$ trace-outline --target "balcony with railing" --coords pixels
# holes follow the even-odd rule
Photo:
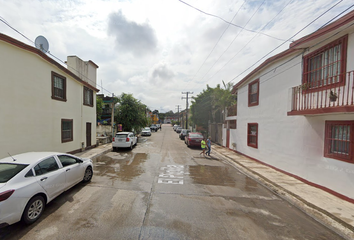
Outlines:
[[[312,115],[328,113],[354,112],[354,71],[351,71],[344,74],[318,81],[310,81],[307,83],[291,88],[291,110],[287,115]]]
[[[233,105],[227,108],[227,117],[233,116],[237,116],[237,104],[236,104],[234,105]]]

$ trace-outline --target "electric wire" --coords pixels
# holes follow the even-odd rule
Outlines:
[[[253,64],[245,70],[229,81],[228,83],[231,82],[243,74],[258,63],[263,59],[285,44],[288,41],[285,41],[279,45],[268,53],[258,60]],[[335,4],[313,20],[300,30],[288,39],[292,39],[304,30],[309,26],[320,18],[331,10],[336,6],[344,0],[341,0]]]
[[[211,54],[214,50],[225,33],[230,26],[230,25],[229,23],[227,27],[226,27],[216,43],[215,44],[211,51],[197,71],[193,77],[193,80],[197,74],[204,65],[207,60],[210,56]],[[231,21],[231,23],[234,19],[238,14],[238,13],[242,7],[245,3],[246,2],[245,0],[233,17]]]
[[[216,15],[208,13],[185,2],[181,0],[177,0],[180,2],[202,13],[206,15],[214,17],[219,19],[229,24],[242,29],[246,31],[252,32],[254,33],[258,33],[274,39],[281,41],[288,41],[290,40],[286,40],[275,37],[264,33],[255,31],[256,30],[247,29],[243,27],[236,24],[234,24]]]
[[[19,34],[33,44],[35,44],[35,42],[16,29],[9,24],[1,15],[0,17],[0,21],[2,22],[10,28]],[[110,94],[114,94],[112,93],[96,82],[95,82],[87,77],[85,77],[85,79],[93,84],[95,84],[96,86],[101,87],[102,90],[104,90]],[[51,56],[51,57],[56,59],[58,61],[66,66],[68,65],[65,62],[48,51],[46,54]],[[78,75],[80,73],[75,69],[70,69],[71,72],[75,71]]]
[[[283,63],[278,65],[273,68],[272,68],[266,72],[262,73],[264,74],[259,75],[259,79],[260,78],[266,75],[271,72],[273,72],[278,68],[290,62],[294,59],[304,54],[305,51],[315,47],[327,41],[333,37],[339,34],[349,28],[353,26],[354,26],[354,22],[343,29],[336,32],[322,40],[311,46],[303,50],[301,53],[297,54],[288,60]],[[296,63],[290,67],[275,75],[259,82],[262,84],[272,79],[282,73],[296,66],[297,65],[302,64],[302,59],[301,61]],[[241,93],[246,92],[249,90],[245,89],[244,91],[240,92]]]
[[[215,65],[223,55],[230,47],[233,43],[243,30],[242,28],[237,34],[234,39],[233,39],[229,45],[214,63],[209,69],[203,76],[202,79],[204,79],[204,78],[210,71]],[[263,5],[265,1],[265,0],[259,5],[259,6],[255,12],[253,14],[248,20],[245,25],[245,27],[247,26],[249,22],[253,19],[254,16],[259,10]],[[257,34],[258,35],[254,35],[254,37],[259,35]]]
[[[259,34],[255,35],[241,48],[241,49],[218,70],[210,77],[207,79],[209,79],[213,78],[216,74],[228,64],[232,61],[231,60],[235,58],[243,49],[247,47],[249,43],[253,41]],[[280,13],[294,0],[290,0],[273,18],[261,29],[261,31],[264,29],[280,15]],[[220,56],[214,64],[210,69],[216,64],[219,60],[226,52],[232,44],[236,38],[234,38],[234,39],[226,49]],[[210,71],[209,69],[208,73]]]

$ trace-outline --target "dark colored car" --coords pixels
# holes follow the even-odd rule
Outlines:
[[[202,133],[196,132],[190,132],[185,138],[185,143],[186,143],[188,147],[201,147],[201,141],[203,140],[203,136]]]
[[[190,130],[188,129],[182,129],[179,135],[179,138],[182,140],[184,140],[186,136],[190,133]]]
[[[152,133],[153,131],[156,132],[158,128],[157,127],[155,124],[152,124],[150,127]]]

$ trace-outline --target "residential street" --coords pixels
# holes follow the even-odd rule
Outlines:
[[[264,240],[283,239],[310,239],[333,240],[342,238],[237,170],[221,159],[212,156],[205,158],[199,155],[201,149],[189,149],[169,125],[163,125],[162,131],[154,132],[151,137],[141,137],[137,146],[132,150],[121,150],[108,153],[94,159],[94,176],[91,182],[85,185],[79,184],[61,195],[48,205],[42,217],[35,224],[28,226],[19,223],[0,230],[0,239],[158,239],[260,239]]]

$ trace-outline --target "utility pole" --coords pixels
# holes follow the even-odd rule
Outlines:
[[[178,123],[180,120],[180,114],[179,113],[180,109],[180,105],[176,105],[176,107],[178,110]]]
[[[114,93],[112,93],[112,105],[111,120],[112,135],[112,139],[113,141],[114,134],[115,130],[114,132],[114,105],[115,107],[114,98]]]
[[[188,129],[188,94],[193,94],[193,92],[182,92],[182,94],[186,94],[186,97],[182,97],[182,99],[186,99],[186,129]]]

